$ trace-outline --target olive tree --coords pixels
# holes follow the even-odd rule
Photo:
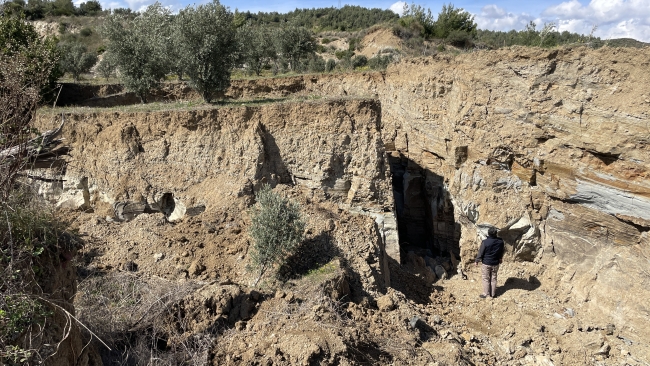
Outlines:
[[[83,73],[87,73],[97,62],[97,56],[91,52],[87,52],[87,48],[83,44],[75,42],[76,43],[63,43],[58,45],[61,50],[61,55],[60,64],[63,71],[68,72],[72,75],[75,82],[79,80],[79,76]]]
[[[310,31],[305,28],[291,25],[288,25],[276,30],[273,39],[276,48],[276,52],[289,63],[290,69],[293,71],[299,70],[301,65],[300,61],[305,58],[314,53],[316,49],[316,44]]]
[[[244,67],[250,73],[254,73],[259,76],[265,66],[269,65],[277,56],[273,43],[271,42],[272,32],[268,27],[254,26],[250,24],[246,24],[237,29],[237,42],[239,46],[238,55],[239,56],[238,63]]]
[[[282,263],[298,246],[303,239],[305,224],[298,205],[272,191],[269,185],[264,185],[256,195],[257,202],[251,213],[251,224],[249,233],[253,240],[253,245],[251,249],[251,269],[257,272],[258,276],[255,285],[259,282],[262,276],[276,265]]]
[[[107,80],[115,73],[117,66],[115,58],[111,52],[104,52],[103,56],[96,69],[98,73],[102,76]]]
[[[171,12],[157,2],[134,18],[129,17],[119,14],[113,14],[106,19],[102,32],[108,42],[107,51],[113,54],[122,82],[127,90],[134,92],[140,97],[142,103],[146,103],[146,97],[150,89],[158,87],[161,81],[169,69],[165,50],[170,38]]]
[[[178,50],[183,58],[184,71],[189,77],[189,83],[203,98],[207,102],[212,101],[218,93],[227,89],[230,85],[231,70],[235,63],[237,47],[236,38],[236,31],[233,24],[233,14],[216,0],[210,3],[193,7],[189,6],[179,12],[175,22],[175,34]]]

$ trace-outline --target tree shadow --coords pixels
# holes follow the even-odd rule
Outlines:
[[[497,297],[502,295],[506,292],[510,290],[519,289],[529,291],[535,290],[541,286],[541,282],[534,276],[530,276],[527,280],[522,278],[510,277],[505,281],[504,285],[497,287],[496,292]]]
[[[333,241],[330,232],[324,231],[314,237],[303,241],[294,252],[292,255],[288,257],[278,271],[278,277],[283,280],[295,279],[303,276],[311,271],[320,267],[328,263],[333,259],[341,256],[340,250]]]
[[[375,342],[369,341],[363,341],[356,344],[348,344],[350,351],[350,355],[353,360],[361,365],[373,365],[390,363],[393,359],[392,355],[382,349],[380,345]]]
[[[388,258],[392,288],[402,293],[408,299],[418,304],[426,305],[432,303],[431,296],[434,293],[443,291],[442,286],[437,286],[421,277],[410,272],[410,271],[403,267],[393,259]]]
[[[259,165],[255,175],[255,180],[265,183],[269,183],[273,188],[278,184],[286,184],[293,185],[292,176],[282,157],[280,149],[276,142],[275,137],[270,133],[266,129],[263,125],[260,125],[260,129],[259,133],[262,140],[264,152],[264,157],[263,164]]]

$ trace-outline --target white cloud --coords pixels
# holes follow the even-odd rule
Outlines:
[[[475,15],[475,19],[480,28],[486,29],[507,31],[512,29],[521,30],[531,21],[535,22],[539,29],[544,23],[553,22],[558,26],[558,31],[566,31],[584,34],[589,34],[595,25],[597,27],[594,35],[603,39],[629,37],[646,42],[650,42],[650,0],[591,0],[586,6],[577,0],[569,0],[550,6],[537,17],[526,13],[512,13],[495,5],[487,5],[482,8],[480,13]]]
[[[404,5],[407,3],[404,1],[397,1],[389,7],[389,11],[390,10],[396,13],[401,16],[403,15]]]
[[[593,0],[587,5],[582,5],[578,0],[570,0],[547,8],[541,15],[554,20],[558,23],[560,31],[567,31],[583,33],[589,33],[594,25],[598,27],[595,35],[605,39],[614,38],[630,37],[646,42],[650,42],[650,1],[646,0]]]
[[[479,28],[484,29],[506,31],[514,29],[521,30],[535,17],[525,13],[518,14],[507,12],[506,10],[495,5],[486,5],[481,9],[481,13],[475,15],[475,20]]]

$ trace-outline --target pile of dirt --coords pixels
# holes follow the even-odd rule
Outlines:
[[[365,35],[361,41],[361,49],[358,53],[367,57],[367,58],[371,58],[385,51],[392,50],[400,50],[402,47],[402,40],[393,33],[392,29],[382,28],[376,28],[366,35]]]
[[[347,212],[338,205],[301,188],[278,185],[275,191],[300,203],[308,222],[305,242],[276,278],[269,277],[258,287],[251,286],[256,276],[246,270],[249,239],[245,228],[248,222],[247,208],[253,203],[251,197],[233,197],[230,208],[184,219],[176,223],[166,222],[161,214],[141,215],[128,222],[111,222],[91,213],[74,213],[79,231],[87,236],[79,266],[85,279],[79,286],[83,294],[89,278],[116,272],[130,273],[142,278],[162,278],[171,289],[182,283],[195,289],[172,302],[164,316],[169,327],[183,331],[162,333],[162,351],[176,349],[202,334],[213,335],[202,361],[217,365],[254,364],[416,364],[447,365],[466,364],[576,364],[589,363],[642,365],[644,347],[604,320],[592,317],[571,298],[556,298],[551,280],[542,268],[526,263],[507,263],[502,266],[497,299],[479,300],[480,277],[478,268],[469,267],[467,280],[450,272],[450,279],[431,282],[422,273],[413,273],[414,266],[390,265],[392,287],[387,287],[380,270],[379,234],[372,218]]]

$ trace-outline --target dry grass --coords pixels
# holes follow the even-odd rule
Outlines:
[[[308,103],[325,103],[333,101],[346,100],[354,100],[373,99],[370,96],[325,97],[318,95],[298,95],[298,96],[275,98],[239,99],[227,100],[219,102],[207,103],[201,100],[178,101],[168,102],[155,102],[144,104],[138,104],[110,107],[81,107],[77,106],[63,107],[57,107],[53,108],[49,106],[40,108],[37,112],[38,115],[52,115],[54,116],[64,114],[86,114],[110,112],[136,113],[170,111],[183,111],[206,110],[225,108],[248,107],[255,107],[273,104]]]
[[[128,272],[113,272],[109,274],[97,274],[80,281],[75,304],[79,319],[108,345],[111,349],[98,344],[103,364],[120,365],[135,364],[158,365],[176,365],[180,364],[203,365],[207,364],[207,353],[213,341],[213,336],[209,334],[187,334],[187,322],[182,315],[174,313],[174,305],[200,286],[190,282],[176,283],[159,278],[147,278]]]

